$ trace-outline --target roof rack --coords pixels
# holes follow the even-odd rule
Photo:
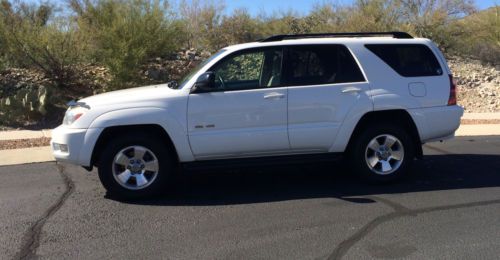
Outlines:
[[[413,37],[409,34],[405,32],[399,32],[359,32],[337,33],[327,33],[305,34],[298,34],[280,35],[276,35],[260,40],[260,42],[267,42],[280,41],[288,39],[314,38],[342,37],[366,37],[387,36],[391,36],[398,39],[412,39]]]

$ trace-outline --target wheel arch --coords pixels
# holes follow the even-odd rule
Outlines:
[[[174,156],[176,162],[179,162],[179,155],[175,146],[171,138],[165,129],[161,125],[155,124],[136,124],[134,125],[126,125],[112,126],[104,128],[97,140],[92,153],[90,165],[98,166],[98,160],[104,147],[114,138],[125,135],[132,132],[144,132],[150,135],[154,136],[158,136],[169,150]]]
[[[422,143],[420,137],[417,127],[410,114],[406,110],[402,109],[390,109],[392,110],[371,111],[364,114],[360,119],[356,125],[349,139],[346,150],[350,148],[353,141],[361,132],[361,131],[367,127],[371,124],[384,123],[396,124],[401,125],[409,132],[414,144],[415,148],[415,156],[420,160],[423,156]]]

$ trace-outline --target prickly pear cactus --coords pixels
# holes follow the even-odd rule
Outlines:
[[[41,85],[23,84],[25,86],[16,86],[15,91],[10,91],[11,93],[0,98],[0,124],[8,124],[27,121],[38,120],[47,114],[47,107],[49,94],[46,86]]]

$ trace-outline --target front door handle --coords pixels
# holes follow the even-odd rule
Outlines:
[[[264,95],[264,99],[280,99],[285,97],[285,94],[273,92],[274,93],[271,93]]]
[[[361,91],[362,91],[362,89],[357,87],[349,86],[351,87],[347,87],[342,89],[342,93],[357,93]]]

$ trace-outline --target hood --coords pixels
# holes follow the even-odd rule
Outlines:
[[[141,87],[126,89],[104,93],[92,96],[79,100],[79,102],[83,102],[91,107],[96,106],[108,105],[117,104],[127,104],[140,102],[145,101],[156,100],[167,96],[172,94],[176,91],[168,87],[167,84],[159,84],[161,85],[156,85]]]

